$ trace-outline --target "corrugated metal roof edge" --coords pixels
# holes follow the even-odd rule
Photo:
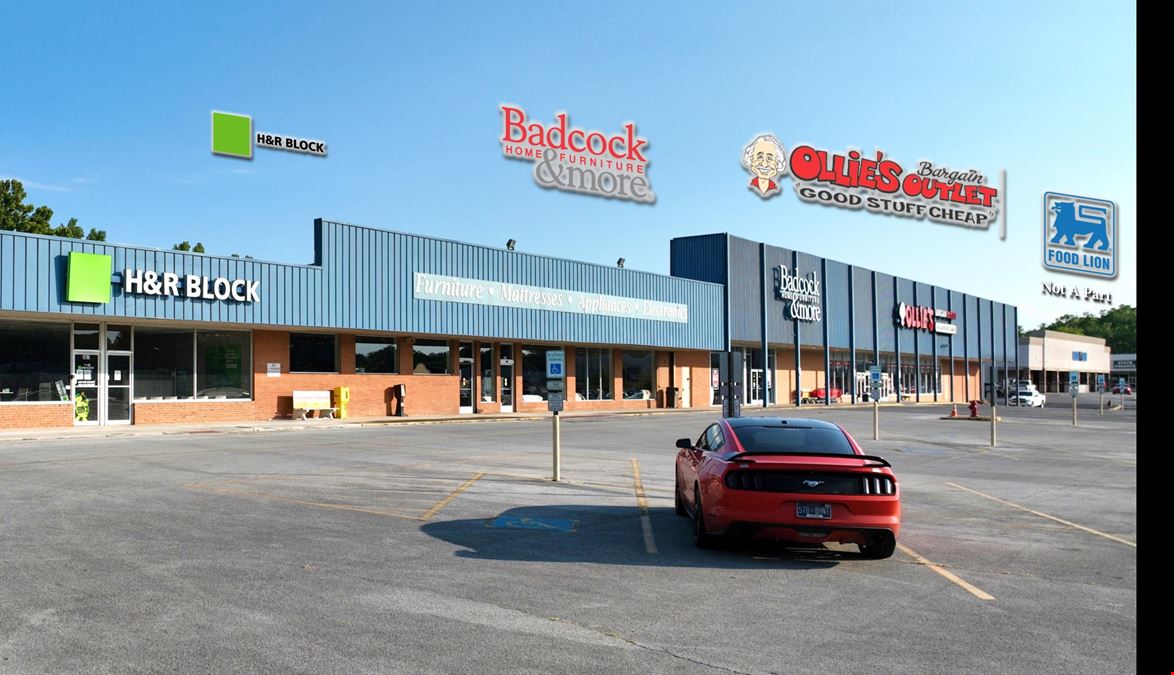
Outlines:
[[[362,229],[414,238],[448,243],[490,250],[494,250],[514,255],[560,261],[618,271],[622,273],[669,279],[677,282],[707,286],[723,287],[722,284],[700,281],[676,276],[626,268],[619,268],[615,266],[548,255],[509,250],[502,247],[497,247],[452,239],[402,231],[379,228],[371,226],[337,221],[321,218],[322,223],[358,229]]]
[[[872,272],[873,271],[892,277],[899,279],[904,279],[916,283],[920,283],[944,290],[963,294],[971,297],[998,302],[1003,305],[1018,308],[1014,304],[996,300],[975,294],[949,288],[928,282],[904,277],[858,265],[795,249],[788,249],[825,260],[852,267],[856,269]],[[766,243],[777,248],[783,248],[783,247],[765,242],[759,242],[732,234],[726,233],[712,233],[715,234],[724,235],[730,238],[737,239],[754,244]],[[694,236],[713,236],[712,235],[691,235]]]

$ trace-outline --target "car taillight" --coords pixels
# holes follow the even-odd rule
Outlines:
[[[868,494],[883,495],[891,495],[895,493],[895,484],[888,476],[865,476],[861,478],[862,484],[862,493],[868,495]]]

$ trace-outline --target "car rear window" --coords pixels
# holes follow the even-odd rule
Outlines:
[[[752,453],[796,453],[811,454],[852,455],[856,454],[844,433],[837,429],[782,425],[764,426],[739,426],[735,432],[745,452]]]

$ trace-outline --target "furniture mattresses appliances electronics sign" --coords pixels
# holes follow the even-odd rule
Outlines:
[[[528,121],[525,111],[520,107],[502,103],[500,109],[503,116],[502,151],[506,157],[534,162],[533,178],[542,187],[651,204],[656,200],[647,177],[647,140],[636,135],[634,122],[625,123],[621,132],[609,135],[598,131],[589,131],[570,126],[567,112],[560,112],[555,117],[556,123],[549,126],[537,121]]]
[[[931,307],[907,305],[900,302],[895,308],[894,315],[894,320],[897,325],[904,328],[918,329],[940,334],[953,335],[957,334],[957,325],[952,323],[956,318],[956,312],[943,309],[936,309]]]
[[[779,265],[775,270],[775,293],[776,299],[785,301],[787,314],[791,319],[809,322],[816,322],[822,320],[822,306],[821,284],[815,272],[811,272],[805,277],[800,277],[797,272],[790,272],[785,265]]]
[[[467,303],[482,305],[619,317],[647,320],[658,320],[679,323],[689,323],[689,305],[593,293],[531,286],[503,282],[453,277],[422,273],[414,273],[413,295],[416,299]]]
[[[838,153],[802,144],[792,150],[787,161],[776,161],[775,175],[791,174],[797,195],[803,201],[850,209],[865,209],[872,212],[931,221],[974,229],[988,229],[995,220],[1001,204],[999,189],[988,184],[987,177],[975,169],[955,170],[927,161],[917,162],[915,166],[907,167],[878,150],[873,157],[854,149]],[[773,135],[762,135],[752,143],[764,144],[768,141],[778,147],[781,155],[786,154]],[[768,196],[770,183],[768,167],[755,178],[766,178],[768,187],[760,196]]]

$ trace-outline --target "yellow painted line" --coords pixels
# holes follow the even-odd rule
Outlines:
[[[646,552],[650,554],[657,554],[658,552],[653,535],[647,502],[640,474],[639,464],[636,458],[631,458],[634,485],[637,502],[641,516],[641,524]]]
[[[419,519],[423,521],[428,521],[458,496],[471,487],[474,483],[485,475],[485,472],[477,472],[469,479],[464,482],[427,511]]]
[[[897,543],[897,548],[914,559],[919,563],[934,571],[948,580],[958,585],[979,599],[987,601],[994,600],[993,596],[978,588],[937,564],[925,558],[901,543]]]
[[[394,513],[375,509],[339,504],[325,503],[280,496],[262,492],[256,492],[209,486],[196,483],[187,486],[187,488],[228,495],[257,497],[259,498],[327,509],[357,512],[399,519],[419,521],[422,517]]]
[[[969,492],[991,500],[1063,524],[1067,526],[1118,542],[1136,548],[1136,543],[1119,537],[1090,528],[1038,511],[950,482],[945,482],[949,486]]]

